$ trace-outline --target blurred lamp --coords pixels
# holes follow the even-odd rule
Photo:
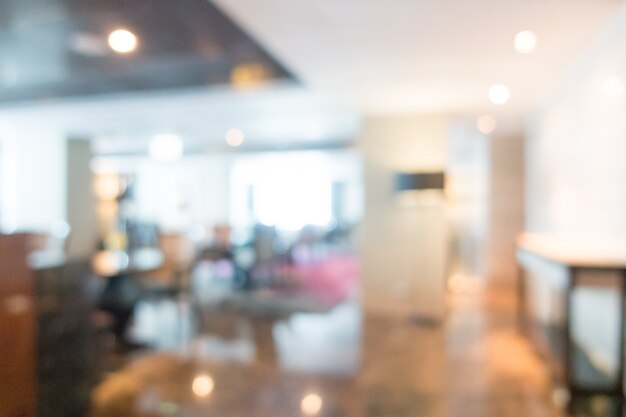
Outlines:
[[[496,121],[494,117],[490,115],[482,115],[476,120],[476,125],[479,131],[484,134],[489,134],[494,132],[496,128]]]
[[[230,128],[226,133],[225,139],[227,144],[232,147],[237,147],[243,144],[245,137],[244,133],[239,129],[235,128]]]
[[[510,90],[506,85],[502,84],[495,84],[489,88],[488,92],[488,96],[491,102],[496,105],[503,105],[509,100],[510,96]]]
[[[114,201],[118,197],[122,190],[118,174],[110,173],[105,174],[98,174],[94,175],[92,185],[94,193],[99,200],[106,201]]]

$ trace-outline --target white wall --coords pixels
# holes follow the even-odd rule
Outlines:
[[[525,152],[526,197],[525,201],[526,231],[550,235],[550,239],[576,251],[591,250],[592,253],[615,252],[621,253],[626,244],[626,116],[626,7],[623,8],[592,45],[584,52],[564,76],[552,94],[545,99],[530,121]],[[612,289],[590,287],[575,290],[572,325],[575,340],[595,364],[612,371],[617,362],[616,349],[619,332],[618,294]],[[526,267],[542,278],[536,282],[546,283],[550,267],[526,263]],[[605,82],[616,79],[617,87],[614,95],[605,90]],[[584,277],[598,278],[592,271],[585,271]],[[556,309],[551,298],[543,304]]]
[[[62,132],[40,126],[26,118],[3,117],[0,114],[0,152],[2,158],[0,164],[0,221],[3,231],[46,231],[57,222],[66,220],[66,139]]]
[[[553,94],[547,98],[530,121],[526,150],[526,231],[547,233],[563,240],[585,242],[591,245],[623,245],[626,240],[626,102],[625,92],[614,96],[604,93],[604,84],[608,77],[619,77],[623,91],[626,80],[626,6],[621,11],[590,48],[584,53],[561,81]]]
[[[394,192],[394,175],[400,171],[444,170],[446,157],[446,120],[441,116],[407,115],[403,116],[372,116],[364,119],[358,146],[363,158],[365,198],[365,210],[359,238],[359,249],[362,265],[362,288],[365,305],[369,308],[426,315],[435,318],[441,318],[445,310],[445,296],[446,228],[444,210],[442,202],[414,207],[400,207]]]

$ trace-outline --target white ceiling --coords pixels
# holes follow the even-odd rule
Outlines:
[[[558,80],[560,74],[624,2],[620,0],[321,0],[308,1],[288,0],[213,0],[218,4],[309,86],[321,91],[329,92],[365,112],[386,112],[409,111],[459,113],[495,111],[487,99],[487,89],[491,84],[504,83],[511,87],[511,100],[503,109],[517,113],[525,111]],[[513,50],[513,36],[521,30],[533,30],[539,38],[537,52],[522,56]]]

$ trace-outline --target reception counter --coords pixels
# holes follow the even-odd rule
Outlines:
[[[524,251],[535,254],[547,260],[575,268],[584,269],[595,269],[593,268],[624,270],[626,267],[626,246],[622,247],[617,247],[613,246],[604,248],[598,246],[582,237],[583,242],[578,242],[563,238],[556,238],[538,234],[524,233],[518,237],[517,243],[518,249]]]
[[[573,395],[600,393],[623,396],[624,362],[624,318],[626,287],[626,252],[622,247],[602,248],[583,238],[579,240],[565,240],[543,235],[523,234],[517,240],[517,255],[519,270],[520,325],[536,346],[548,359],[557,382],[563,384]]]

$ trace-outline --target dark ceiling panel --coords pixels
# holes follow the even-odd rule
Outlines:
[[[0,103],[38,99],[138,91],[242,82],[253,82],[277,79],[293,79],[292,75],[208,0],[1,0],[0,5]],[[119,55],[110,50],[106,42],[109,32],[120,27],[130,30],[139,37],[139,48],[131,54]]]

